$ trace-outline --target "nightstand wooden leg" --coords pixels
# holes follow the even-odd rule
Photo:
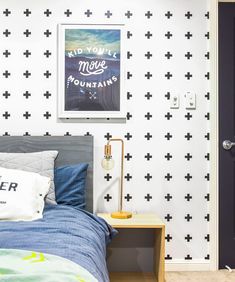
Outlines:
[[[165,229],[163,226],[162,228],[156,229],[155,236],[154,258],[154,272],[156,276],[158,282],[164,282],[165,280]]]

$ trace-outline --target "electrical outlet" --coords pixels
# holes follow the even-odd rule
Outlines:
[[[171,95],[170,102],[170,108],[173,109],[178,109],[179,107],[179,101],[180,103],[179,98],[179,96],[177,95]]]
[[[187,92],[185,95],[185,108],[188,109],[196,109],[196,95],[195,93]]]

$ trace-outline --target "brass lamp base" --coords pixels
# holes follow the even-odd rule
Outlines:
[[[111,213],[111,217],[113,218],[120,219],[127,219],[132,217],[132,213],[123,211],[119,211],[121,212],[115,212]]]

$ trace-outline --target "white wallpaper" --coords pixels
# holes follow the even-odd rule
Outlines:
[[[210,129],[209,114],[210,93],[209,84],[209,24],[208,1],[202,0],[128,0],[124,1],[102,0],[69,0],[65,1],[59,0],[0,0],[0,135],[62,135],[66,134],[77,135],[92,134],[95,139],[95,203],[96,211],[111,211],[117,208],[117,192],[118,155],[114,156],[117,164],[114,171],[107,173],[102,170],[100,163],[103,156],[103,148],[108,136],[125,138],[125,194],[124,206],[126,210],[139,212],[144,211],[157,212],[166,223],[166,260],[182,259],[186,262],[200,259],[207,262],[209,258],[208,210],[209,196],[209,133]],[[125,92],[121,93],[125,97],[128,121],[77,121],[57,119],[57,27],[58,23],[111,23],[125,24],[126,34],[124,41],[127,52],[123,57],[126,68]],[[196,93],[196,110],[185,110],[186,102],[184,96],[188,92]],[[170,95],[180,95],[180,109],[170,109]],[[119,148],[116,143],[114,150],[118,152]]]

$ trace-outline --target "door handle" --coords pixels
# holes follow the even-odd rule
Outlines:
[[[235,142],[231,142],[230,140],[224,140],[222,144],[224,149],[226,150],[230,150],[234,145],[235,147]]]

